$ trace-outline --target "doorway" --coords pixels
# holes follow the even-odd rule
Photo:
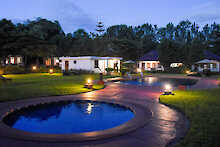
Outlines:
[[[69,69],[69,61],[65,61],[65,71],[68,71]]]
[[[142,63],[142,67],[141,65],[143,71],[144,69],[145,71],[145,63]]]

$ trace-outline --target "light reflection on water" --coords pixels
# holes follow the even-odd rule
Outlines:
[[[193,85],[198,81],[193,79],[188,79],[172,78],[167,78],[151,77],[144,77],[146,78],[141,78],[134,80],[121,81],[120,83],[125,84],[133,85],[148,86],[157,86],[164,87],[165,84],[169,84],[175,87],[176,87],[181,85],[186,86],[188,87]]]
[[[95,106],[91,103],[88,103],[88,105],[87,109],[86,109],[88,114],[91,114],[92,112],[92,108]]]

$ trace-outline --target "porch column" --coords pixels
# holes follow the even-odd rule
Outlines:
[[[192,65],[191,68],[192,71],[196,70],[195,69],[195,65]]]
[[[118,62],[118,72],[120,72],[120,59]]]
[[[210,70],[212,73],[213,69],[213,64],[210,64]]]
[[[220,72],[220,64],[218,63],[216,63],[217,72]]]

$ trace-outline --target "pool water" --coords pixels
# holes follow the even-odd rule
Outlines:
[[[29,132],[48,134],[63,134],[82,133],[86,132],[99,131],[109,129],[120,125],[130,120],[134,117],[134,113],[129,109],[125,107],[115,104],[106,103],[90,101],[83,101],[79,100],[77,101],[67,101],[59,102],[48,104],[43,104],[35,106],[31,106],[27,108],[23,108],[12,113],[5,117],[3,121],[8,125],[13,128]]]
[[[188,87],[193,85],[196,84],[197,80],[193,79],[189,79],[173,78],[166,78],[150,77],[144,77],[146,78],[133,80],[122,81],[119,83],[132,85],[149,86],[164,86],[165,84],[169,84],[173,86],[174,87],[181,86],[179,85],[187,86],[188,86]]]

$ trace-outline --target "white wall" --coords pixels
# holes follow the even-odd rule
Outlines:
[[[69,61],[69,70],[73,69],[78,70],[87,70],[92,71],[92,70],[94,66],[92,63],[92,60],[62,60],[62,62],[61,69],[64,70],[65,70],[65,61]],[[76,61],[76,64],[74,64],[74,61]]]
[[[209,68],[211,72],[220,72],[220,67],[219,66],[220,66],[220,62],[216,62],[212,64],[212,63],[211,64],[210,63],[207,63],[207,64],[210,64],[210,68]],[[199,64],[198,63],[197,70],[198,70],[198,72],[203,72],[204,69],[206,69]],[[192,65],[192,70],[195,71],[195,65]],[[216,68],[214,68],[213,64],[216,64]],[[207,69],[207,68],[206,68]]]
[[[73,69],[76,70],[87,70],[92,71],[96,73],[102,73],[100,72],[104,73],[106,72],[105,69],[108,68],[114,68],[114,63],[118,62],[118,68],[120,71],[120,60],[114,59],[97,60],[99,61],[99,68],[95,68],[95,60],[93,59],[78,59],[74,60],[70,59],[62,59],[61,65],[61,69],[64,70],[65,70],[65,61],[69,61],[69,70]],[[76,64],[74,64],[74,61],[76,61]]]
[[[160,62],[158,61],[139,61],[139,69],[143,69],[149,71],[151,71],[153,67],[153,64],[155,64],[155,69],[158,70],[164,70],[164,68],[162,67],[160,68],[159,66]],[[142,63],[145,63],[145,67],[142,67]],[[150,67],[148,67],[148,64],[150,64]]]

